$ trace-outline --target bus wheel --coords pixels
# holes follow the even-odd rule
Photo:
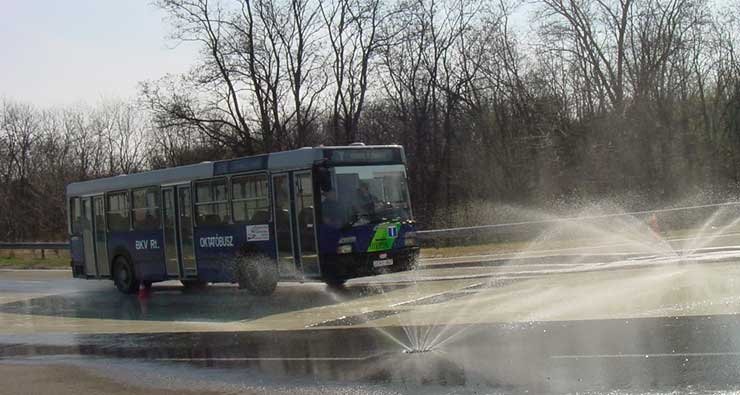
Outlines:
[[[338,290],[344,290],[345,288],[345,284],[347,281],[346,279],[334,278],[328,278],[324,280],[326,284],[329,289]]]
[[[115,260],[113,266],[113,278],[116,286],[119,291],[125,294],[132,294],[138,292],[140,282],[136,278],[133,266],[124,256],[118,256]]]
[[[238,281],[240,289],[245,289],[251,294],[258,296],[267,296],[272,294],[276,288],[279,277],[276,262],[271,258],[264,256],[245,256],[238,262]]]
[[[189,291],[192,290],[202,290],[206,288],[207,288],[208,284],[206,281],[198,280],[181,280],[182,285],[184,286],[185,290]]]

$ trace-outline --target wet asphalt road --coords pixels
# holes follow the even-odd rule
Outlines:
[[[631,320],[533,323],[521,325],[477,325],[467,328],[465,335],[437,350],[425,353],[407,354],[375,330],[366,328],[276,332],[243,332],[83,335],[62,339],[46,339],[57,345],[48,345],[30,340],[5,343],[0,350],[3,359],[68,355],[112,358],[168,364],[182,364],[201,369],[228,368],[260,373],[279,382],[296,378],[315,383],[330,382],[385,385],[403,384],[414,387],[425,384],[444,385],[451,390],[560,392],[620,390],[634,392],[683,390],[694,388],[709,390],[736,390],[740,382],[740,319],[736,316],[653,318]],[[390,327],[389,332],[397,336],[403,336],[401,329]]]
[[[740,315],[722,314],[553,321],[450,323],[442,329],[458,335],[429,352],[407,353],[393,339],[407,339],[409,327],[386,325],[376,329],[372,323],[384,317],[359,313],[327,326],[319,325],[296,329],[233,331],[189,331],[146,333],[80,333],[75,331],[3,333],[0,337],[0,356],[4,362],[93,361],[85,365],[93,370],[98,361],[113,360],[133,368],[144,363],[156,370],[178,369],[179,375],[196,376],[205,371],[214,383],[238,371],[246,382],[258,380],[262,389],[288,382],[349,388],[365,393],[380,389],[405,392],[469,393],[518,392],[542,393],[587,391],[606,392],[617,390],[633,393],[672,391],[691,392],[740,390]],[[410,285],[392,281],[382,285],[352,284],[338,297],[317,284],[294,284],[281,287],[274,298],[248,298],[229,287],[215,287],[202,293],[185,293],[175,285],[158,286],[149,302],[143,304],[138,297],[118,295],[107,282],[73,280],[45,273],[11,276],[0,274],[0,295],[14,295],[0,304],[0,312],[8,317],[22,316],[40,320],[48,317],[126,322],[205,322],[215,325],[268,318],[275,315],[299,313],[308,309],[328,309],[344,303],[358,303],[379,293],[402,289]],[[416,304],[439,307],[460,296],[474,300],[488,291],[474,287],[466,293],[439,294]],[[119,378],[134,383],[141,378],[131,375]],[[407,310],[417,305],[412,304],[402,307]],[[156,379],[146,385],[157,385]]]

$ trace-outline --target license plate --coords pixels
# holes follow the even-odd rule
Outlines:
[[[373,265],[375,268],[389,266],[393,264],[393,259],[384,259],[380,260],[377,260],[373,261]]]

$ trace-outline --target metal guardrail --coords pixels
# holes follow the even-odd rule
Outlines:
[[[45,249],[54,250],[69,249],[69,243],[65,242],[0,242],[0,250],[10,250],[14,249],[21,250],[47,250]]]
[[[740,202],[728,202],[724,203],[701,205],[661,209],[598,215],[574,217],[567,217],[544,220],[523,221],[507,223],[460,227],[426,230],[420,230],[415,232],[425,238],[430,238],[429,236],[437,234],[454,233],[473,233],[482,231],[521,226],[538,225],[594,220],[613,218],[628,216],[636,216],[692,210],[705,208],[739,206]]]
[[[69,250],[69,243],[63,242],[0,242],[0,250],[36,250],[40,251],[41,259],[46,259],[46,250]]]
[[[579,221],[597,220],[627,216],[637,216],[710,208],[734,206],[740,206],[740,202],[726,202],[722,203],[680,207],[609,214],[586,216],[557,218],[542,220],[525,221],[464,227],[459,227],[424,230],[418,230],[416,233],[423,242],[431,242],[442,239],[453,240],[474,236],[483,236],[498,232],[503,228],[523,230],[530,226],[534,226]],[[0,249],[53,250],[69,249],[69,244],[65,242],[0,242]]]

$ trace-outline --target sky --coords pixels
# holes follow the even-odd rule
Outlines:
[[[168,73],[179,73],[187,71],[195,61],[197,50],[194,45],[179,45],[168,39],[169,25],[163,20],[164,14],[147,0],[0,0],[0,98],[31,103],[41,106],[60,106],[82,103],[92,104],[98,100],[110,98],[134,98],[138,93],[139,81],[158,79]]]
[[[139,92],[138,82],[157,79],[168,73],[177,74],[187,71],[196,61],[197,47],[193,43],[179,45],[167,38],[171,26],[162,18],[166,15],[148,0],[0,0],[0,98],[31,103],[40,106],[63,106],[78,103],[92,104],[102,99],[135,98]],[[516,23],[525,18],[520,11]]]
[[[177,44],[167,38],[171,26],[162,18],[166,15],[147,0],[0,0],[0,98],[31,103],[40,106],[64,106],[79,103],[93,104],[103,99],[129,99],[138,96],[138,82],[157,79],[168,73],[177,74],[187,71],[196,61],[197,47],[193,44]],[[521,9],[512,17],[512,23],[527,30],[527,10]],[[709,0],[713,6],[726,6],[738,0]]]

